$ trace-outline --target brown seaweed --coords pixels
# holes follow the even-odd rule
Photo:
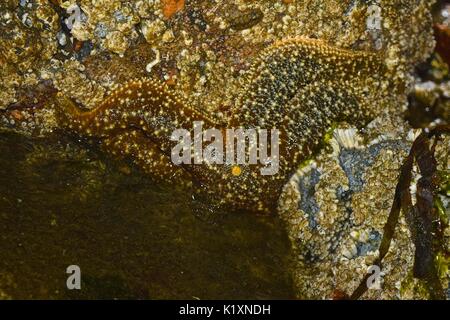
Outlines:
[[[384,228],[383,238],[379,250],[379,255],[373,264],[382,267],[382,261],[388,252],[401,211],[405,214],[410,226],[414,243],[416,248],[413,272],[414,277],[424,280],[430,295],[431,299],[445,299],[446,297],[440,281],[434,259],[442,242],[442,231],[439,216],[434,204],[434,200],[437,194],[438,188],[437,162],[434,156],[435,147],[441,134],[450,133],[450,125],[436,127],[428,132],[424,130],[413,143],[409,154],[401,168],[399,179],[395,192],[393,204],[387,221]],[[417,183],[417,204],[413,205],[409,188],[411,184],[414,159],[418,165],[421,177]],[[357,288],[350,297],[345,298],[358,299],[367,291],[367,280],[372,274],[368,273],[362,280]],[[430,149],[430,145],[432,137],[436,138]]]

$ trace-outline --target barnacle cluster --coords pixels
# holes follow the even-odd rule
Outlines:
[[[298,289],[305,297],[324,298],[333,297],[336,292],[352,293],[377,259],[382,238],[391,208],[400,169],[409,151],[415,135],[413,130],[408,128],[401,118],[383,117],[371,123],[363,134],[351,127],[335,128],[328,152],[325,148],[316,158],[298,171],[287,185],[280,199],[279,212],[286,224],[296,257],[296,264],[294,280]],[[363,297],[371,299],[408,299],[430,297],[426,290],[413,290],[420,287],[412,275],[415,248],[411,240],[411,233],[406,211],[400,219],[388,254],[383,262],[382,285],[383,290],[369,290]],[[437,144],[437,159],[441,169],[448,167],[448,136]],[[448,273],[441,278],[444,289],[448,287]]]

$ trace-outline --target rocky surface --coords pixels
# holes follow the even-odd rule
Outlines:
[[[144,76],[154,77],[167,82],[199,107],[215,111],[221,117],[229,111],[241,89],[244,74],[263,47],[275,41],[302,36],[320,39],[331,45],[343,48],[379,52],[388,67],[386,76],[393,95],[380,109],[396,108],[404,103],[404,91],[410,83],[409,73],[415,65],[429,55],[433,46],[429,9],[432,3],[428,1],[415,2],[407,0],[375,2],[382,10],[379,29],[368,27],[371,13],[368,3],[361,1],[248,1],[238,0],[226,3],[213,1],[188,1],[171,15],[169,8],[174,1],[101,1],[97,0],[63,1],[24,0],[18,2],[9,0],[1,3],[0,31],[1,58],[3,62],[0,107],[47,105],[44,109],[51,110],[51,95],[39,96],[40,88],[50,86],[88,108],[96,106],[110,89],[128,79]],[[46,124],[42,127],[52,127],[51,117],[46,117]]]
[[[322,298],[331,298],[338,292],[353,293],[378,256],[385,226],[393,203],[394,193],[399,177],[400,169],[404,162],[418,131],[412,129],[400,118],[394,118],[391,115],[374,120],[362,133],[353,128],[335,128],[329,147],[324,149],[314,160],[301,169],[292,179],[280,201],[280,214],[286,222],[289,234],[297,259],[294,278],[299,292],[303,292],[306,297]],[[389,251],[383,262],[382,277],[382,290],[370,290],[362,297],[372,299],[411,299],[426,298],[430,296],[412,276],[415,249],[406,215],[402,214]],[[438,162],[442,171],[448,170],[449,160],[448,148],[450,141],[447,137],[437,145]],[[443,275],[442,282],[443,288],[448,288],[448,275]],[[421,175],[415,172],[413,179],[417,180]],[[445,246],[448,248],[448,234]]]
[[[191,1],[141,0],[137,1],[63,0],[5,0],[0,5],[0,59],[1,63],[0,104],[0,126],[27,134],[45,135],[58,128],[54,116],[56,91],[88,108],[98,105],[111,89],[129,79],[144,76],[158,78],[194,104],[214,113],[218,118],[227,117],[240,92],[244,75],[262,49],[276,41],[301,36],[320,39],[336,47],[374,52],[381,57],[386,67],[385,88],[389,93],[382,101],[370,101],[379,116],[362,130],[349,124],[336,124],[326,147],[303,166],[287,186],[279,205],[279,211],[286,224],[295,256],[294,279],[300,297],[331,298],[337,290],[351,294],[375,258],[391,204],[399,171],[416,134],[401,117],[407,106],[407,97],[414,87],[420,105],[430,105],[438,100],[439,117],[445,119],[448,112],[448,79],[441,68],[434,67],[433,84],[427,84],[425,79],[414,82],[413,68],[428,58],[434,46],[430,8],[434,1],[382,0],[369,2],[356,0],[337,1],[333,0]],[[415,253],[407,223],[403,217],[400,222],[392,245],[384,264],[383,290],[370,290],[365,298],[428,298],[427,294],[410,274]],[[437,146],[441,170],[448,170],[448,137]],[[443,276],[443,286],[448,288],[448,275]],[[379,27],[371,15],[381,18]],[[372,5],[382,8],[379,13]]]

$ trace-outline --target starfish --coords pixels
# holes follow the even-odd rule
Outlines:
[[[194,183],[196,198],[236,210],[246,210],[265,213],[276,209],[277,201],[284,185],[302,162],[313,154],[319,147],[327,130],[336,122],[343,121],[357,125],[365,123],[377,114],[376,102],[383,95],[382,79],[385,69],[378,55],[369,52],[345,50],[328,45],[321,41],[303,38],[296,38],[275,43],[260,54],[247,73],[244,86],[232,110],[230,118],[223,123],[180,97],[165,84],[153,79],[138,79],[127,82],[114,91],[96,108],[83,112],[76,104],[60,95],[59,100],[59,118],[61,126],[82,136],[98,138],[105,150],[122,157],[129,157],[146,172],[155,178],[175,182],[190,180]],[[280,135],[279,172],[274,175],[260,175],[261,165],[242,165],[238,169],[226,164],[209,164],[199,165],[191,164],[173,165],[170,156],[174,143],[171,139],[171,132],[180,128],[191,130],[194,121],[201,121],[204,127],[214,128],[279,129]]]

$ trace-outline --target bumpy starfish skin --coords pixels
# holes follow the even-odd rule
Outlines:
[[[82,112],[70,101],[61,98],[61,123],[81,135],[103,139],[105,149],[124,156],[130,156],[147,172],[162,179],[172,179],[177,182],[186,174],[194,180],[197,196],[234,209],[242,209],[260,212],[274,211],[283,186],[301,162],[310,156],[317,149],[325,133],[335,121],[345,121],[355,124],[362,124],[377,114],[376,103],[384,91],[382,84],[384,68],[377,55],[366,52],[355,52],[331,47],[318,40],[300,38],[279,42],[265,50],[254,63],[246,78],[246,85],[240,94],[228,123],[220,124],[211,117],[182,100],[165,85],[154,80],[144,79],[129,82],[113,92],[101,105],[91,111]],[[281,131],[280,141],[279,172],[274,175],[260,175],[261,165],[240,165],[240,175],[233,174],[231,165],[208,164],[174,166],[170,160],[171,149],[175,143],[169,139],[173,130],[183,128],[192,131],[193,121],[203,121],[203,129],[214,128],[277,129]]]
[[[83,112],[71,101],[61,95],[58,96],[60,109],[59,116],[61,125],[84,136],[102,139],[102,148],[120,157],[129,157],[146,172],[151,174],[155,179],[166,180],[170,178],[174,179],[187,175],[182,169],[173,165],[170,156],[173,143],[169,138],[174,129],[182,128],[191,129],[193,120],[201,120],[207,125],[212,126],[216,123],[206,115],[182,102],[176,94],[170,91],[166,85],[152,79],[140,79],[131,81],[121,86],[105,99],[101,105],[91,111]]]
[[[183,181],[187,179],[186,172],[175,166],[174,166],[169,157],[162,152],[144,133],[139,130],[131,130],[129,131],[125,131],[104,139],[102,142],[102,147],[106,152],[110,152],[115,156],[124,158],[131,157],[135,163],[147,173],[159,180],[179,180]]]
[[[255,62],[248,75],[249,84],[240,97],[233,113],[232,126],[242,126],[248,128],[279,128],[287,137],[287,146],[292,157],[291,162],[298,163],[298,157],[304,158],[306,150],[319,143],[322,138],[320,132],[327,129],[334,122],[343,120],[353,123],[358,123],[371,118],[377,113],[374,102],[382,96],[382,87],[383,65],[377,55],[366,52],[345,50],[329,46],[318,40],[300,38],[282,41],[267,49]]]

